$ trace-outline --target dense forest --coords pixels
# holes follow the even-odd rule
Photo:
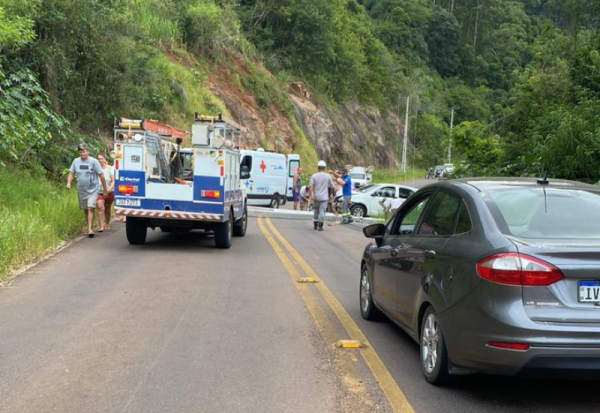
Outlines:
[[[73,153],[71,143],[83,140],[95,142],[109,134],[114,117],[124,113],[161,119],[186,127],[194,111],[220,112],[228,109],[207,90],[207,76],[215,67],[229,67],[240,88],[250,91],[265,110],[274,104],[292,119],[294,114],[287,97],[287,85],[300,80],[310,87],[314,101],[332,108],[350,100],[403,113],[407,95],[411,98],[409,129],[420,167],[446,161],[448,145],[452,144],[452,161],[460,165],[459,173],[471,175],[539,175],[548,171],[551,176],[595,182],[600,179],[600,15],[600,2],[581,0],[46,0],[0,0],[0,164],[36,169],[57,177]],[[250,71],[240,71],[233,62],[241,56]]]

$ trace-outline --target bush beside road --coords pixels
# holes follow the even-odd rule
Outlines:
[[[43,178],[32,176],[32,173],[25,171],[12,172],[5,168],[0,168],[0,284],[14,271],[22,267],[36,262],[57,248],[67,240],[82,230],[83,216],[79,208],[75,192],[69,193],[60,185],[50,182]]]

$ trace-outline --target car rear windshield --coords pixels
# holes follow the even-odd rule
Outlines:
[[[575,189],[539,188],[529,188],[519,187],[486,192],[484,196],[501,230],[506,233],[522,238],[555,239],[600,239],[600,192]]]

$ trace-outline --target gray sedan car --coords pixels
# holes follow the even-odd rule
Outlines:
[[[467,374],[477,372],[506,375],[559,373],[600,378],[600,187],[570,181],[523,179],[490,179],[483,178],[440,182],[421,189],[407,200],[387,224],[375,224],[364,228],[365,236],[376,241],[365,248],[361,264],[360,303],[362,317],[373,320],[383,312],[420,344],[421,366],[426,379],[433,384],[445,382],[450,374]]]

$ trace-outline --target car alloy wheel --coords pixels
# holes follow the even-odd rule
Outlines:
[[[371,285],[368,270],[366,265],[364,265],[361,272],[360,289],[360,304],[361,314],[364,319],[370,320],[374,320],[379,319],[380,313],[373,301],[371,289]]]
[[[361,205],[356,205],[351,208],[351,213],[354,217],[358,218],[362,218],[366,216],[366,209]]]
[[[421,364],[423,372],[427,381],[433,384],[441,384],[447,380],[448,376],[448,360],[446,347],[441,328],[436,314],[432,307],[429,307],[425,313],[422,324],[420,342]]]
[[[435,314],[429,314],[424,324],[421,351],[423,366],[427,373],[432,373],[437,364],[438,356],[439,331],[437,321]]]
[[[361,279],[361,309],[363,313],[368,313],[371,304],[370,301],[370,283],[367,271],[364,269]]]

